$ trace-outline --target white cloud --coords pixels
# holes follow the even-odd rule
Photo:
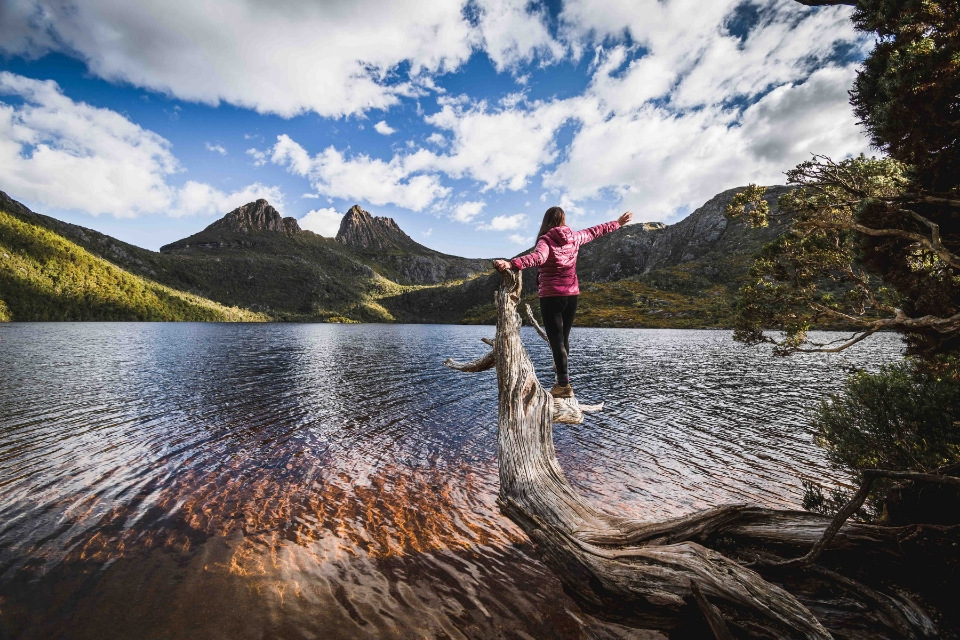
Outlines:
[[[308,199],[318,199],[320,198],[319,194],[313,193],[308,193],[301,194],[301,198]]]
[[[251,0],[212,3],[181,0],[158,2],[122,0],[92,0],[74,1],[20,0],[4,4],[1,51],[38,55],[53,49],[81,57],[94,75],[112,81],[121,81],[163,92],[185,100],[210,104],[227,103],[288,117],[311,110],[323,116],[338,116],[385,108],[418,91],[415,84],[421,75],[456,69],[469,57],[479,37],[464,15],[462,3],[443,0],[397,0],[385,3],[375,0],[333,3],[298,0],[274,3]],[[394,72],[405,61],[409,66],[409,79],[398,78]]]
[[[268,200],[278,211],[283,212],[284,197],[279,188],[255,183],[238,190],[227,193],[203,183],[189,181],[175,191],[173,202],[166,213],[172,217],[221,215],[238,207],[261,198]]]
[[[271,151],[271,158],[272,162],[286,166],[293,173],[304,177],[308,176],[313,166],[311,159],[307,151],[301,146],[284,133],[277,137],[277,141]]]
[[[433,228],[430,228],[425,231],[423,231],[421,235],[426,238],[431,236],[433,232]]]
[[[182,170],[166,139],[135,124],[119,113],[70,100],[54,81],[42,81],[0,71],[0,95],[11,95],[23,100],[17,107],[0,102],[0,170],[5,188],[15,197],[51,207],[84,211],[93,215],[108,214],[120,217],[133,217],[141,214],[162,213],[173,216],[223,213],[258,197],[266,197],[279,205],[283,196],[277,188],[256,184],[228,193],[192,180],[179,187],[169,185],[166,179]]]
[[[503,188],[514,190],[523,189],[544,164],[552,160],[556,155],[555,132],[571,115],[571,103],[560,101],[533,104],[528,108],[520,107],[488,109],[485,102],[468,105],[463,99],[440,99],[441,111],[426,117],[425,122],[452,132],[454,137],[450,154],[436,157],[434,164],[436,168],[455,178],[467,176],[484,184],[484,189]]]
[[[532,12],[528,10],[532,4],[526,0],[477,0],[479,29],[485,50],[499,72],[516,66],[522,62],[530,62],[536,54],[546,61],[560,60],[566,54],[566,46],[551,36],[546,24],[546,10],[534,7]]]
[[[438,132],[434,132],[427,138],[427,142],[429,142],[438,146],[442,147],[446,146],[447,140],[443,135]]]
[[[824,154],[838,159],[861,153],[869,153],[869,146],[850,107],[848,91],[856,76],[856,67],[850,66],[845,68],[829,67],[816,71],[802,84],[780,86],[744,111],[740,129],[751,155],[760,160],[782,168],[789,168],[814,153]]]
[[[396,130],[388,125],[385,121],[381,120],[374,125],[374,129],[379,133],[386,136],[392,135]]]
[[[455,221],[465,223],[469,223],[481,213],[486,203],[483,201],[467,201],[457,205],[450,217]]]
[[[775,0],[755,0],[747,5],[739,0],[715,0],[706,4],[697,0],[567,0],[560,18],[567,36],[582,46],[589,41],[601,43],[607,38],[621,39],[627,33],[635,45],[643,47],[643,56],[621,68],[629,51],[622,45],[606,51],[598,47],[597,68],[590,91],[617,112],[641,106],[647,100],[669,94],[671,108],[678,109],[723,103],[738,97],[757,96],[772,87],[805,79],[812,70],[829,63],[838,45],[870,46],[870,39],[855,31],[850,19],[851,7],[807,8],[798,3]],[[743,38],[730,31],[738,19],[735,9],[748,5],[757,20]]]
[[[621,45],[613,48],[609,51],[598,50],[598,64],[588,88],[589,95],[597,97],[601,107],[612,112],[621,113],[632,109],[650,100],[668,95],[676,79],[676,71],[656,56],[648,55],[631,61],[621,73],[614,75],[626,61],[631,52],[627,47]]]
[[[324,237],[336,237],[343,215],[332,208],[311,210],[298,221],[301,228],[312,231]]]
[[[681,113],[650,105],[629,113],[587,120],[574,137],[564,161],[544,176],[544,186],[561,192],[561,205],[566,209],[579,200],[605,197],[635,211],[642,219],[670,221],[682,210],[695,207],[722,190],[752,182],[771,184],[784,182],[782,172],[817,151],[841,158],[869,151],[868,141],[856,126],[846,91],[855,76],[855,67],[825,68],[814,73],[806,82],[778,88],[744,111],[712,107]]]
[[[434,161],[434,155],[422,150],[407,156],[394,156],[389,162],[361,154],[349,158],[331,145],[311,158],[305,149],[286,135],[280,135],[272,150],[271,159],[274,163],[284,166],[292,173],[308,178],[318,194],[330,197],[369,202],[375,205],[394,204],[420,212],[436,200],[448,196],[451,190],[442,185],[438,177],[422,172],[431,167]]]
[[[253,158],[253,162],[254,166],[261,166],[265,164],[268,160],[267,154],[255,148],[248,148],[245,153]]]
[[[205,146],[208,151],[215,152],[221,155],[227,155],[227,151],[222,145],[218,144],[212,144],[206,141]]]
[[[834,54],[835,46],[840,43],[858,43],[864,46],[869,40],[856,33],[849,16],[850,8],[835,7],[814,11],[802,8],[798,3],[777,3],[760,8],[760,21],[741,42],[738,38],[722,31],[714,36],[705,47],[695,66],[683,78],[671,97],[673,104],[682,108],[716,103],[736,97],[752,98],[774,87],[803,80],[815,69],[827,63]]]
[[[6,190],[23,198],[62,208],[85,210],[95,214],[106,213],[124,217],[161,210],[171,205],[172,194],[164,179],[180,169],[167,140],[150,131],[143,129],[116,112],[76,102],[65,96],[54,81],[40,81],[0,71],[0,95],[13,95],[24,101],[17,107],[0,103],[0,170]]]
[[[514,244],[522,246],[530,246],[533,244],[530,237],[525,236],[520,234],[509,234],[509,240]]]
[[[524,224],[526,220],[525,214],[520,213],[508,216],[506,215],[495,216],[490,222],[478,226],[477,230],[500,231],[515,230],[520,228]]]

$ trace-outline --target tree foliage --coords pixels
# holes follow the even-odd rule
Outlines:
[[[866,60],[851,93],[853,109],[870,134],[874,145],[897,159],[916,167],[915,179],[918,187],[924,190],[949,192],[956,189],[960,166],[960,4],[954,0],[859,0],[853,18],[858,29],[876,34],[876,47]]]
[[[828,458],[839,470],[852,471],[856,482],[862,481],[862,469],[912,470],[932,473],[960,459],[960,363],[954,359],[941,360],[939,367],[917,367],[918,363],[910,359],[884,367],[878,374],[856,373],[848,379],[842,392],[823,401],[813,416],[817,443],[826,450]],[[843,503],[845,495],[824,496],[818,485],[808,482],[804,506],[820,511],[831,511]],[[867,503],[867,516],[880,516],[882,509],[881,500],[889,486],[889,481],[878,481]]]
[[[781,197],[779,214],[789,219],[790,231],[761,252],[739,297],[736,338],[748,342],[772,342],[779,354],[810,350],[841,350],[882,329],[904,333],[910,353],[928,360],[960,349],[960,132],[960,39],[957,32],[960,10],[956,2],[929,0],[859,0],[854,17],[857,27],[876,34],[877,45],[865,62],[850,97],[855,110],[877,147],[890,153],[886,158],[854,158],[837,162],[819,155],[787,172],[788,182],[799,188]],[[736,197],[726,213],[761,227],[769,221],[762,187],[753,186]],[[808,328],[827,318],[839,320],[855,331],[847,340],[819,345],[808,338]],[[763,329],[782,329],[782,338],[764,334]]]
[[[0,210],[0,320],[32,321],[55,320],[136,320],[249,321],[266,320],[265,316],[242,309],[227,307],[203,298],[169,288],[123,270],[45,228],[27,223]]]

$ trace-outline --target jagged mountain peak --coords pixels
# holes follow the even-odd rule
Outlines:
[[[206,228],[212,231],[223,230],[237,232],[255,232],[260,231],[293,234],[299,233],[301,230],[296,219],[292,217],[282,217],[279,212],[264,199],[259,199],[253,202],[248,203],[228,213],[222,218]]]
[[[393,219],[388,217],[377,217],[373,216],[358,205],[353,205],[343,217],[336,238],[337,242],[351,247],[355,249],[370,250],[381,250],[391,247],[409,246],[416,243],[405,233],[401,229]]]

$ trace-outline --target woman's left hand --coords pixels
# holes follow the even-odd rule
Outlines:
[[[500,259],[495,259],[493,262],[494,266],[497,270],[502,272],[510,269],[512,265],[508,261]]]

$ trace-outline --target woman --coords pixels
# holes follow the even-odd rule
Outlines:
[[[581,231],[574,231],[565,225],[565,212],[557,206],[548,209],[545,213],[534,250],[530,253],[508,261],[500,259],[494,260],[494,265],[500,272],[512,268],[520,270],[533,266],[539,266],[538,283],[541,313],[553,355],[557,380],[550,393],[555,397],[568,398],[573,396],[568,373],[569,334],[576,311],[579,292],[576,265],[579,246],[628,223],[632,218],[632,212],[625,212],[618,220],[601,224]]]

